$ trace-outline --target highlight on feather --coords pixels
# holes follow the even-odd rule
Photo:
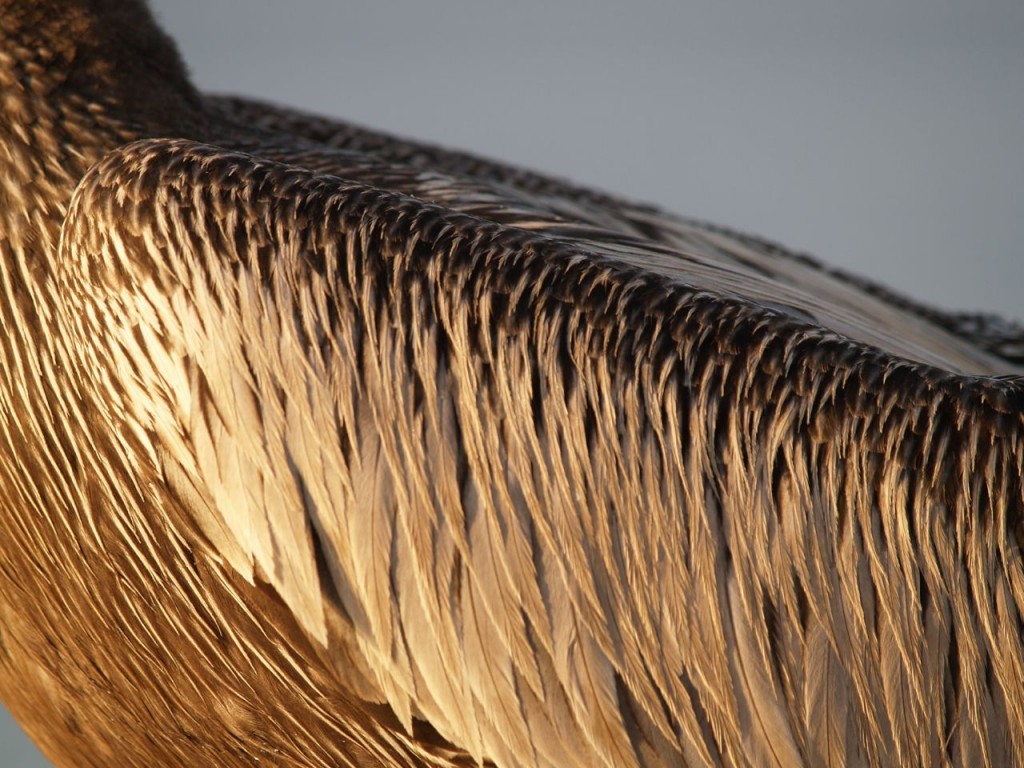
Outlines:
[[[0,200],[0,355],[0,696],[55,764],[562,766],[1012,764],[1024,759],[1021,522],[1023,499],[1021,328],[992,317],[945,314],[761,240],[480,158],[249,100],[198,94],[141,0],[4,2],[0,2]]]

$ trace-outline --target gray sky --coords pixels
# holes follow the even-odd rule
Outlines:
[[[198,82],[209,89],[248,93],[532,166],[669,208],[761,234],[947,306],[995,309],[1020,316],[1017,297],[1024,282],[1024,14],[1023,3],[863,0],[856,3],[780,2],[560,2],[521,0],[515,3],[401,0],[326,2],[251,2],[243,19],[226,0],[159,0],[155,9],[179,42]]]
[[[989,310],[1024,318],[1019,298],[1024,284],[1024,4],[1018,1],[874,0],[827,4],[805,1],[590,2],[364,0],[320,1],[154,0],[153,8],[178,42],[200,87],[249,94],[515,162],[768,237],[942,306]],[[0,766],[41,767],[9,721],[0,719]]]

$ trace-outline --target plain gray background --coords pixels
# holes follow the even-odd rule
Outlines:
[[[153,8],[179,44],[197,82],[206,89],[253,95],[515,162],[765,236],[895,286],[917,298],[960,309],[988,309],[1021,318],[1020,294],[1024,278],[1024,3],[866,0],[825,5],[807,0],[662,2],[505,2],[378,0],[313,1],[155,0]],[[0,721],[0,768],[45,765],[8,721]]]

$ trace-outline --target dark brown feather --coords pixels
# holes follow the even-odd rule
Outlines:
[[[0,697],[56,765],[574,765],[1014,763],[1024,759],[1021,531],[1024,391],[1019,373],[1021,329],[993,318],[943,314],[758,240],[497,163],[258,103],[197,95],[172,46],[139,1],[0,2],[0,577]]]

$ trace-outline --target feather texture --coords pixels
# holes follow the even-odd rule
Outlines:
[[[4,154],[0,389],[0,534],[0,692],[56,760],[89,764],[568,766],[1010,764],[1024,760],[1021,531],[1024,398],[1020,329],[992,318],[942,314],[762,241],[499,164],[252,102],[199,96],[139,3],[52,5],[8,2],[0,19]],[[150,59],[124,61],[116,43],[136,27],[152,38]],[[28,42],[48,33],[57,58],[42,67]]]
[[[287,522],[297,512],[310,520],[346,615],[354,617],[354,654],[407,733],[421,717],[476,760],[542,765],[582,749],[587,764],[632,765],[666,747],[682,762],[685,751],[760,764],[936,759],[952,726],[932,714],[923,659],[949,653],[933,606],[945,604],[949,590],[934,576],[922,609],[922,583],[949,566],[931,544],[930,506],[944,504],[960,458],[931,448],[946,437],[930,415],[953,407],[960,423],[991,431],[1020,420],[1005,408],[1019,396],[1012,381],[950,378],[747,302],[636,267],[638,242],[625,252],[595,235],[580,242],[486,222],[385,191],[209,147],[166,141],[129,146],[106,159],[80,186],[63,232],[66,296],[88,275],[117,275],[109,291],[68,312],[68,336],[90,336],[100,354],[125,355],[115,370],[156,371],[144,345],[125,346],[123,338],[190,337],[204,356],[184,354],[178,362],[201,380],[235,381],[233,411],[196,385],[177,404],[146,381],[122,405],[134,422],[177,424],[163,434],[204,435],[202,445],[153,445],[153,455],[195,454],[189,481],[222,508],[269,527],[282,563],[277,591],[310,635],[323,643],[321,609],[309,608],[301,571],[308,531]],[[131,278],[152,274],[168,305],[205,311],[188,325],[158,311]],[[259,483],[238,483],[255,501],[230,504],[216,496],[239,464],[263,470]],[[240,546],[262,569],[261,540],[238,521],[227,521]],[[986,457],[986,483],[1003,483],[1015,459],[998,451]],[[104,216],[99,208],[131,178],[139,194]],[[142,250],[109,242],[144,243],[179,227],[191,235]],[[546,702],[552,684],[561,691],[548,715],[523,711],[528,702]],[[780,622],[803,635],[788,654],[780,653]],[[979,653],[994,654],[997,645],[972,631]],[[786,387],[754,373],[784,370]],[[911,472],[924,458],[953,466]],[[224,271],[225,243],[238,261]],[[539,733],[562,744],[539,748]],[[992,563],[992,546],[972,555]],[[202,454],[237,463],[209,465]]]

